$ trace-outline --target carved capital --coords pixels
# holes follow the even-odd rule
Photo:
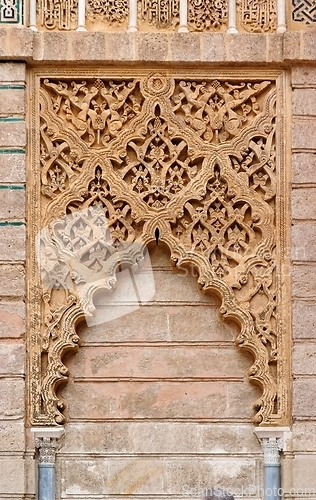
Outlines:
[[[38,450],[39,454],[39,464],[55,464],[56,454],[60,446],[60,438],[64,433],[64,429],[40,429],[36,428],[31,430],[34,436],[35,446]]]
[[[279,428],[256,428],[254,431],[258,438],[261,444],[264,458],[264,465],[269,466],[269,465],[276,466],[280,465],[280,452],[283,451],[286,446],[286,441],[288,440],[290,433],[290,429],[285,427]]]

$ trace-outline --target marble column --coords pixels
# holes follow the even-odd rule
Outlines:
[[[59,439],[64,433],[64,428],[34,428],[30,430],[33,434],[35,439],[35,446],[38,450],[38,500],[55,500],[55,463],[56,453],[59,447]]]
[[[254,431],[260,441],[263,453],[264,462],[263,466],[264,468],[263,472],[264,476],[264,500],[280,500],[282,491],[281,486],[281,473],[280,452],[284,449],[285,443],[290,434],[290,429],[286,427],[276,428],[278,427],[263,428],[257,427]]]
[[[129,0],[129,22],[127,30],[127,32],[136,32],[138,31],[137,14],[137,0]]]

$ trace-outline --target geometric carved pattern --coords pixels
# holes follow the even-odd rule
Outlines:
[[[292,0],[292,17],[293,21],[299,22],[303,23],[307,25],[316,22],[316,6],[314,0]]]
[[[71,75],[42,77],[34,72],[33,92],[39,95],[32,109],[32,129],[33,173],[31,213],[31,280],[29,301],[31,305],[30,334],[30,392],[32,424],[53,425],[64,423],[64,403],[56,394],[57,385],[67,380],[68,372],[62,361],[65,351],[77,347],[79,339],[75,329],[79,321],[94,314],[93,296],[100,288],[113,289],[119,262],[131,267],[139,262],[147,245],[158,238],[168,246],[174,265],[190,264],[198,270],[198,281],[203,290],[216,292],[222,297],[221,316],[238,321],[241,329],[235,344],[253,353],[254,362],[249,371],[249,379],[261,387],[262,395],[254,404],[254,423],[285,423],[287,416],[287,371],[282,304],[286,287],[281,266],[285,258],[283,247],[285,243],[283,212],[284,194],[279,190],[284,188],[282,149],[276,156],[276,146],[282,144],[282,119],[275,117],[283,105],[281,79],[277,74],[243,76],[239,73],[209,75],[186,72],[120,71],[120,76],[96,76],[87,70],[84,77]]]
[[[227,0],[188,0],[188,25],[195,31],[199,31],[218,30],[227,24],[228,8],[228,4]]]
[[[138,0],[138,7],[140,11],[141,15],[141,20],[156,28],[166,28],[177,25],[179,22],[179,0]]]
[[[276,0],[237,0],[238,9],[240,21],[245,30],[256,33],[261,33],[275,31],[276,27],[277,11]]]
[[[22,20],[23,4],[22,0],[0,0],[0,24],[19,24]]]
[[[38,14],[40,21],[40,25],[50,30],[56,29],[61,30],[69,30],[77,28],[78,0],[69,0],[65,1],[55,0],[39,0],[37,3]]]

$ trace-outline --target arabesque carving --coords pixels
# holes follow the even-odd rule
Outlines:
[[[222,298],[221,314],[238,322],[241,328],[235,344],[253,353],[254,362],[249,371],[249,379],[262,387],[262,397],[254,403],[256,423],[285,423],[287,416],[287,372],[282,301],[286,288],[281,265],[284,256],[283,207],[284,197],[279,194],[284,187],[282,153],[276,158],[276,146],[281,143],[282,119],[275,116],[282,105],[282,84],[276,85],[277,74],[269,77],[230,75],[204,75],[144,71],[140,72],[125,71],[123,76],[94,77],[87,72],[85,77],[42,77],[35,72],[34,87],[38,89],[39,98],[33,109],[33,184],[30,220],[32,268],[30,299],[32,306],[30,326],[30,391],[32,424],[63,424],[64,403],[56,394],[57,385],[67,380],[68,373],[63,363],[63,353],[78,346],[76,326],[79,321],[94,314],[93,295],[100,289],[112,290],[116,282],[116,272],[120,265],[137,267],[149,242],[159,239],[168,246],[175,266],[190,264],[198,269],[200,286],[205,290],[216,291]]]
[[[195,31],[215,31],[227,26],[228,10],[228,0],[188,0],[188,22],[190,27]]]
[[[87,9],[86,14],[87,18],[93,22],[99,20],[106,22],[110,25],[119,25],[127,20],[128,16],[129,8],[129,4],[128,0],[88,0]]]
[[[259,33],[272,32],[276,30],[277,20],[277,11],[276,0],[238,0],[238,9],[240,21],[244,29],[250,32]]]

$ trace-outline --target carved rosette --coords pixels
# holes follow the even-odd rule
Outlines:
[[[279,232],[279,222],[283,212],[278,182],[283,166],[276,159],[276,146],[281,127],[275,116],[278,97],[275,77],[209,76],[168,74],[143,71],[140,77],[126,71],[126,76],[100,78],[36,77],[34,85],[38,85],[40,113],[39,122],[37,103],[33,109],[33,145],[34,179],[31,204],[32,262],[30,301],[33,307],[30,324],[30,392],[33,424],[62,424],[64,403],[56,394],[57,385],[67,380],[68,372],[62,361],[64,352],[78,347],[77,323],[94,312],[93,295],[100,289],[112,290],[116,282],[116,271],[120,265],[137,266],[143,258],[144,248],[158,237],[167,245],[176,266],[189,263],[198,269],[200,286],[206,291],[215,291],[223,298],[220,312],[224,318],[234,319],[241,327],[235,344],[253,353],[254,362],[249,371],[249,379],[260,386],[263,395],[254,404],[254,423],[283,422],[287,415],[287,369],[283,362],[285,346],[281,305],[282,301],[280,258],[284,243],[284,234]]]
[[[228,0],[188,0],[188,24],[193,31],[217,31],[224,27],[226,29],[228,16]]]
[[[87,9],[86,13],[87,19],[93,22],[100,20],[106,23],[111,26],[119,26],[123,23],[128,20],[129,4],[128,0],[88,0]]]

